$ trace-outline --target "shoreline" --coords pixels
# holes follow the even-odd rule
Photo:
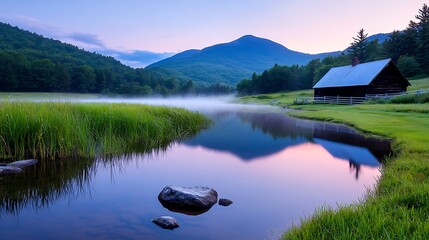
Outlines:
[[[346,124],[366,134],[375,135],[392,139],[392,148],[394,155],[386,159],[381,175],[373,192],[368,193],[363,202],[347,206],[343,206],[336,210],[330,209],[322,209],[311,216],[301,220],[300,224],[292,227],[285,232],[281,239],[330,239],[334,238],[347,239],[361,239],[399,237],[399,239],[417,238],[426,236],[427,218],[423,213],[429,208],[429,192],[429,185],[426,180],[429,180],[429,150],[424,149],[425,145],[429,143],[429,127],[425,127],[424,120],[429,121],[429,114],[418,112],[419,107],[429,107],[429,104],[398,105],[376,104],[374,105],[342,106],[334,105],[312,105],[292,107],[304,111],[293,111],[285,113],[290,116]],[[409,125],[405,124],[393,124],[401,120],[410,121]],[[384,119],[386,124],[377,126],[377,122],[383,122]],[[397,211],[402,212],[403,216],[397,216]],[[393,225],[385,226],[388,222]],[[414,136],[414,132],[421,133]],[[387,120],[391,117],[391,123]],[[377,119],[376,123],[370,123]],[[408,107],[408,111],[403,110]]]

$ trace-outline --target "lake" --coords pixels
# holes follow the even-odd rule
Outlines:
[[[138,151],[107,159],[102,158],[86,160],[69,159],[36,165],[21,175],[0,176],[0,239],[276,239],[293,224],[299,224],[300,219],[309,216],[320,207],[336,207],[346,204],[355,203],[362,199],[368,190],[372,189],[380,176],[381,159],[390,153],[390,143],[376,138],[366,137],[346,126],[287,117],[284,109],[261,106],[232,104],[216,99],[175,99],[171,100],[111,99],[99,99],[88,101],[160,104],[183,107],[204,113],[214,121],[213,126],[186,140],[171,144],[167,149],[158,149],[148,153]],[[221,198],[231,199],[234,203],[226,207],[215,204],[208,212],[194,216],[171,212],[161,205],[157,197],[160,191],[167,185],[186,186],[205,186],[214,188]],[[164,230],[152,223],[151,219],[165,215],[172,216],[179,221],[180,227],[173,230]]]

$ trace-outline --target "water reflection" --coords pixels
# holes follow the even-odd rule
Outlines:
[[[135,152],[125,153],[119,156],[105,156],[94,159],[63,159],[55,161],[41,161],[39,164],[26,168],[22,174],[0,176],[0,218],[6,214],[18,215],[21,209],[26,209],[31,208],[37,210],[37,209],[48,208],[59,200],[65,198],[71,201],[80,197],[87,195],[91,196],[91,184],[96,176],[98,170],[102,169],[108,172],[113,182],[116,175],[125,170],[134,159],[144,157],[148,159],[153,158],[165,152],[172,143],[159,148],[150,150],[136,146]]]
[[[310,215],[317,207],[324,205],[336,207],[338,203],[352,203],[362,196],[380,174],[378,170],[379,160],[391,150],[388,142],[362,136],[346,126],[289,118],[282,112],[270,109],[246,110],[235,109],[202,111],[215,120],[215,126],[182,143],[175,143],[149,153],[143,147],[122,155],[90,160],[73,160],[42,163],[21,175],[0,177],[0,239],[212,239],[265,239],[269,236],[278,235],[301,217]],[[173,212],[164,208],[157,199],[159,193],[166,185],[191,186],[201,185],[212,187],[218,191],[220,197],[231,198],[235,203],[227,208],[215,205],[207,212],[196,216]],[[172,231],[166,231],[151,223],[150,219],[163,215],[169,215],[179,220],[181,227]]]
[[[381,159],[390,153],[390,145],[389,141],[373,138],[368,138],[358,133],[347,126],[307,120],[301,120],[285,116],[284,112],[264,112],[260,113],[250,112],[238,112],[222,112],[211,115],[216,124],[212,128],[185,142],[185,144],[192,146],[200,146],[219,151],[228,152],[237,156],[244,161],[249,161],[277,153],[289,147],[303,144],[307,142],[312,142],[322,146],[334,157],[339,159],[348,160],[352,169],[356,169],[356,177],[358,178],[359,166],[361,164],[373,167],[378,167]]]
[[[81,159],[79,160],[73,160],[51,161],[39,164],[25,169],[24,173],[11,176],[2,176],[0,179],[0,216],[7,214],[19,214],[21,209],[30,207],[35,209],[48,207],[59,199],[65,196],[71,199],[76,198],[88,192],[92,177],[95,175],[95,170],[94,161]]]

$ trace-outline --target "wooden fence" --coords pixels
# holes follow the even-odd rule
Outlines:
[[[372,99],[391,99],[398,96],[414,94],[419,95],[417,94],[429,93],[429,89],[418,89],[420,90],[404,92],[385,94],[368,94],[364,97],[353,97],[335,96],[331,96],[309,97],[298,97],[295,101],[296,104],[307,104],[311,103],[328,104],[342,104],[344,105],[359,104]]]

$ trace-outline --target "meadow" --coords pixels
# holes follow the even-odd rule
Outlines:
[[[158,107],[135,104],[80,103],[40,102],[18,101],[0,101],[0,159],[15,160],[26,158],[48,159],[69,158],[85,158],[103,155],[115,155],[131,151],[136,148],[142,151],[158,148],[165,148],[171,142],[191,136],[200,130],[209,126],[211,122],[200,114],[176,108]]]

